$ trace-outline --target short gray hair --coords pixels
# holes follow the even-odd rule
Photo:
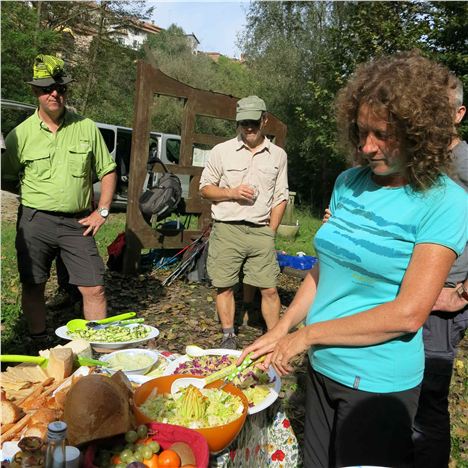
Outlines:
[[[458,77],[453,74],[451,74],[449,80],[449,89],[451,93],[451,97],[455,98],[454,99],[454,105],[455,105],[457,109],[463,105],[463,85],[461,81]]]

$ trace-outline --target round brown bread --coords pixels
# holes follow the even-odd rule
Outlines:
[[[63,419],[68,425],[67,435],[70,445],[79,445],[91,441],[108,437],[127,432],[134,426],[134,422],[129,400],[128,390],[109,377],[103,375],[91,374],[80,379],[73,385],[66,396]]]

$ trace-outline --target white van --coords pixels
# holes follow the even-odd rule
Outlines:
[[[117,164],[117,186],[112,205],[113,210],[125,210],[127,205],[127,194],[130,163],[132,132],[131,128],[96,122],[111,155]],[[157,156],[164,164],[179,164],[181,137],[176,135],[157,132],[150,132],[149,156]],[[5,138],[11,130],[36,111],[36,106],[9,100],[1,100],[1,130]],[[180,175],[182,190],[182,197],[187,197],[189,186],[189,176]],[[94,186],[94,196],[97,201],[100,195],[100,183],[96,182]],[[144,191],[154,179],[148,174],[143,189]]]

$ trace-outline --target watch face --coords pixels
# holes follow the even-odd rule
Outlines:
[[[105,208],[103,208],[99,210],[100,215],[105,218],[109,215],[109,210]]]

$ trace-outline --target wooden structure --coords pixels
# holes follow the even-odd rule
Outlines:
[[[199,236],[210,223],[210,203],[201,198],[199,192],[199,183],[203,167],[192,166],[193,144],[213,146],[230,138],[195,133],[195,120],[197,115],[228,120],[235,120],[237,98],[222,94],[193,88],[166,75],[158,69],[143,61],[137,63],[137,73],[130,171],[126,225],[126,245],[123,270],[125,274],[134,274],[138,272],[141,252],[141,248],[180,248],[190,243],[194,238]],[[198,230],[184,230],[174,235],[163,234],[151,228],[142,217],[139,207],[139,198],[142,192],[147,170],[147,166],[151,117],[154,95],[163,95],[183,99],[184,103],[179,164],[167,165],[168,170],[178,175],[190,175],[189,192],[185,202],[186,213],[198,215]],[[284,147],[287,126],[272,114],[268,114],[268,122],[264,132],[275,139],[275,143]],[[162,171],[156,163],[154,172]]]

